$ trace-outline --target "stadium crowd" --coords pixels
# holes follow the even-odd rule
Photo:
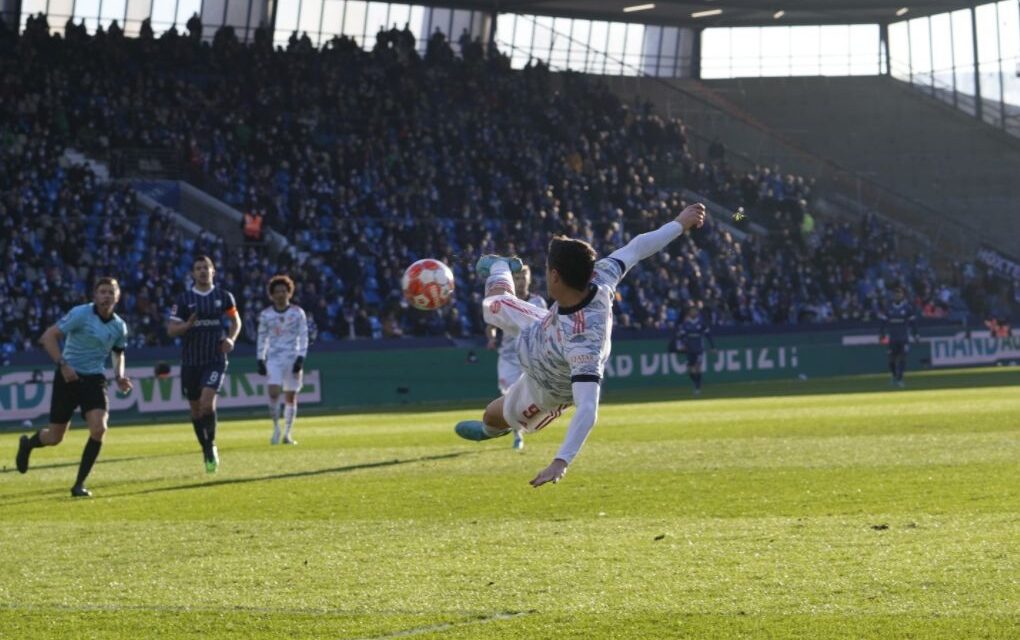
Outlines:
[[[904,283],[926,315],[946,315],[956,301],[925,260],[903,261],[892,229],[870,216],[855,224],[811,217],[812,181],[764,167],[738,176],[716,144],[703,159],[692,155],[682,121],[661,119],[645,106],[628,107],[600,84],[575,74],[552,74],[540,63],[512,72],[506,57],[467,38],[457,55],[443,34],[435,32],[420,56],[410,30],[381,31],[375,49],[365,52],[351,38],[335,38],[319,51],[296,33],[285,48],[273,49],[268,31],[259,29],[251,45],[240,44],[229,27],[205,44],[197,24],[186,34],[169,31],[157,39],[143,26],[141,38],[126,38],[117,24],[91,35],[70,21],[63,36],[51,34],[45,16],[35,16],[22,35],[0,33],[0,245],[5,275],[0,287],[4,310],[0,331],[8,351],[25,348],[69,306],[87,297],[87,282],[101,273],[120,277],[125,293],[119,309],[133,331],[132,344],[167,344],[163,323],[169,299],[186,284],[191,256],[208,252],[219,267],[218,283],[237,295],[250,341],[269,275],[284,270],[300,284],[296,299],[308,312],[322,340],[427,335],[472,336],[484,332],[472,263],[480,253],[516,253],[535,267],[540,292],[546,242],[556,232],[586,239],[604,254],[674,215],[683,206],[681,188],[699,192],[769,228],[768,236],[746,236],[714,220],[629,276],[619,290],[619,327],[669,329],[689,304],[698,304],[712,325],[757,325],[873,319],[890,282]],[[161,149],[179,157],[190,180],[240,210],[261,215],[267,227],[284,235],[302,259],[283,254],[275,261],[261,244],[230,247],[208,233],[192,239],[178,230],[169,211],[144,212],[126,185],[100,185],[89,169],[60,160],[68,147],[108,161],[125,149]],[[424,256],[449,263],[458,281],[457,303],[440,313],[417,312],[401,300],[399,282],[403,267]],[[667,189],[655,180],[659,169],[677,178]]]

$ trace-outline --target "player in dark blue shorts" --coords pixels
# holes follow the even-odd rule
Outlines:
[[[216,399],[228,366],[227,355],[233,350],[235,340],[241,329],[241,321],[232,293],[214,286],[215,268],[212,260],[205,255],[194,258],[192,271],[193,287],[178,296],[169,314],[168,334],[172,337],[181,336],[182,356],[181,379],[182,390],[190,404],[192,420],[196,436],[202,448],[207,473],[214,473],[218,470],[219,458],[215,440],[217,424]]]
[[[687,371],[694,385],[694,395],[700,395],[702,383],[702,374],[704,367],[705,341],[707,340],[713,351],[716,347],[708,325],[701,318],[698,306],[692,305],[688,310],[684,319],[677,327],[669,351],[686,353],[687,359]]]
[[[105,372],[106,361],[112,354],[116,383],[120,391],[126,393],[132,389],[131,381],[126,377],[124,352],[127,338],[127,326],[113,310],[120,296],[119,285],[114,278],[97,279],[93,293],[93,303],[73,307],[60,321],[46,329],[39,342],[58,367],[54,374],[49,426],[30,437],[22,435],[16,460],[16,467],[20,473],[27,473],[31,452],[35,448],[59,445],[64,438],[75,410],[79,409],[88,426],[89,434],[82,456],[76,481],[70,492],[73,497],[89,497],[92,493],[83,485],[99,454],[107,430],[108,410],[107,383]]]
[[[904,387],[903,379],[911,337],[916,342],[919,338],[914,307],[905,297],[905,291],[902,286],[898,286],[893,289],[893,297],[880,317],[882,321],[880,341],[884,342],[888,337],[888,365],[892,378],[891,383],[899,387]]]

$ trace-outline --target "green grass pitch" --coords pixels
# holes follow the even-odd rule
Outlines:
[[[75,502],[68,495],[86,433],[76,428],[60,447],[34,451],[32,470],[23,477],[12,469],[18,433],[0,434],[0,637],[7,638],[611,638],[1019,638],[1020,622],[1020,376],[1015,368],[911,375],[905,391],[887,391],[884,377],[707,387],[704,398],[692,402],[687,387],[618,399],[601,407],[599,424],[562,484],[532,489],[527,482],[554,455],[570,414],[513,453],[508,438],[479,444],[458,441],[451,428],[457,420],[479,415],[480,409],[299,417],[296,447],[269,447],[268,419],[223,422],[219,437],[223,468],[217,476],[206,476],[189,423],[113,428],[89,483],[97,498]]]

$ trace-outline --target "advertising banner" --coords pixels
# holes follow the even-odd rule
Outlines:
[[[179,367],[173,367],[170,375],[164,378],[154,378],[152,368],[130,367],[125,370],[134,383],[134,390],[122,397],[111,382],[108,392],[111,414],[135,413],[140,415],[175,413],[182,416],[189,410],[189,405],[182,392],[180,384]],[[48,419],[54,370],[19,373],[0,376],[0,421],[23,422],[27,420],[35,424]],[[218,409],[229,409],[266,406],[266,391],[263,377],[253,373],[227,372],[217,403]],[[312,406],[321,402],[320,372],[316,370],[305,371],[303,388],[299,395],[300,403]]]
[[[1020,335],[1002,338],[990,337],[975,338],[955,337],[936,338],[931,341],[931,361],[933,367],[952,367],[995,364],[1001,362],[1020,361]]]
[[[301,405],[321,411],[344,411],[428,403],[477,403],[479,410],[498,395],[495,352],[481,348],[447,346],[400,349],[397,342],[386,342],[386,348],[309,352]],[[886,348],[877,344],[843,344],[843,332],[808,331],[778,334],[718,336],[719,349],[706,353],[704,375],[707,384],[881,373],[887,371]],[[686,387],[686,355],[668,352],[667,338],[615,340],[602,387],[605,398],[637,389]],[[136,386],[129,396],[120,399],[111,384],[110,395],[113,425],[153,417],[186,417],[187,405],[181,393],[177,366],[167,378],[154,378],[151,366],[138,365],[127,369]],[[38,425],[48,416],[53,368],[32,370],[28,368],[0,376],[0,425],[15,426],[29,420]],[[1020,357],[1020,346],[1015,338],[996,342],[933,339],[910,347],[908,370],[929,366],[931,355],[936,352],[935,367],[979,364]],[[255,373],[256,363],[252,356],[232,358],[217,408],[225,415],[264,415],[266,403],[265,378]],[[135,364],[145,355],[135,353]]]

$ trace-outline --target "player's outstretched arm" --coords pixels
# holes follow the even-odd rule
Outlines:
[[[692,228],[699,228],[704,224],[705,214],[704,204],[698,203],[687,207],[673,220],[656,230],[641,234],[635,237],[625,246],[613,252],[610,257],[621,261],[627,271],[642,260],[662,250],[673,240]]]
[[[598,382],[585,381],[572,383],[572,391],[576,411],[568,427],[565,439],[552,463],[538,474],[530,483],[535,488],[549,482],[556,483],[564,477],[568,466],[580,450],[596,422],[600,391],[600,386]]]

